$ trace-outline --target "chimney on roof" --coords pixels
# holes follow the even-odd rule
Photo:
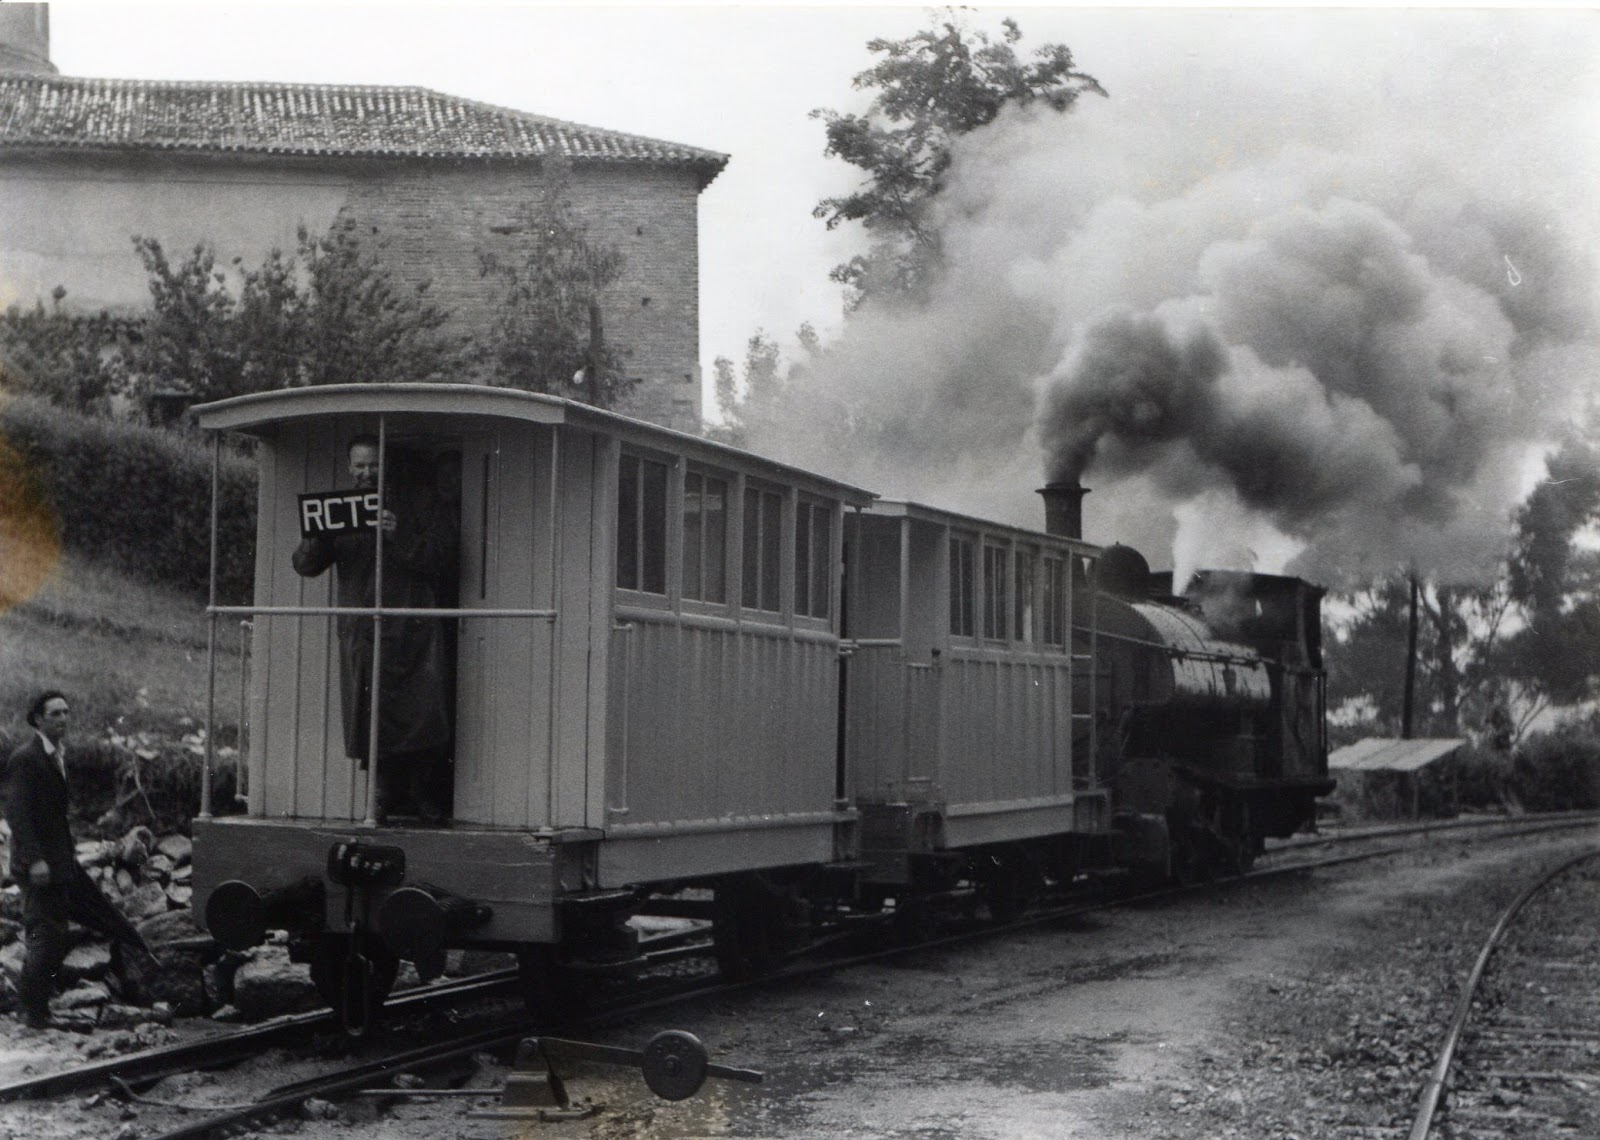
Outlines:
[[[49,58],[48,4],[43,3],[17,3],[8,1],[0,4],[0,71],[40,74],[58,74],[58,69]]]
[[[1082,505],[1084,496],[1089,492],[1075,478],[1068,482],[1052,482],[1037,491],[1043,498],[1045,509],[1045,531],[1050,534],[1076,539],[1082,539]]]

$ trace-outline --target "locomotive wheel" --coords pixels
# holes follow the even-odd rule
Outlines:
[[[764,876],[755,875],[739,877],[718,885],[715,891],[715,912],[713,924],[714,951],[722,976],[731,981],[751,980],[774,972],[803,944],[805,932],[805,905],[793,889],[774,883]]]
[[[1249,802],[1240,801],[1230,816],[1230,823],[1225,840],[1225,858],[1228,872],[1241,875],[1249,872],[1253,867],[1259,844],[1252,831]]]
[[[324,932],[315,944],[309,965],[310,978],[320,997],[326,1001],[351,1035],[364,1035],[380,1022],[382,1007],[394,984],[400,961],[374,937],[361,937],[356,947],[359,956],[352,958],[352,935]]]
[[[594,989],[594,979],[575,970],[562,960],[560,947],[548,944],[531,944],[517,951],[520,990],[526,1012],[542,1022],[562,1024],[573,1020],[585,1012]]]
[[[1206,881],[1210,876],[1210,865],[1204,847],[1203,837],[1185,823],[1180,823],[1170,830],[1170,878],[1175,885],[1183,887]]]

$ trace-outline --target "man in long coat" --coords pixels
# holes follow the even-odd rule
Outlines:
[[[71,946],[69,920],[77,921],[114,940],[125,942],[149,953],[149,948],[134,928],[109,902],[79,865],[69,823],[69,796],[65,765],[65,735],[70,724],[70,703],[62,692],[50,689],[33,700],[26,718],[34,734],[11,754],[6,764],[3,780],[5,816],[11,830],[11,876],[22,888],[24,904],[25,957],[17,986],[23,1020],[33,1030],[53,1026],[49,1002],[61,967]]]
[[[444,632],[439,618],[385,617],[383,622],[377,755],[379,759],[378,816],[397,810],[407,798],[424,819],[437,820],[446,813],[439,774],[453,749]],[[337,568],[337,605],[367,609],[376,605],[377,533],[383,536],[383,605],[402,608],[436,608],[439,584],[456,574],[458,530],[437,503],[430,480],[389,477],[385,481],[385,506],[377,529],[304,538],[292,557],[293,568],[304,577],[320,575],[331,565]],[[346,753],[364,769],[368,766],[374,624],[371,616],[342,615],[336,620],[340,650],[342,710]],[[378,487],[379,443],[373,436],[356,436],[349,445],[348,468],[358,490]]]

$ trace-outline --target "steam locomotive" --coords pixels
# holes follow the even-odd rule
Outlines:
[[[1081,540],[1081,488],[1046,487],[1046,528],[1038,532],[899,501],[727,446],[554,397],[486,387],[426,385],[321,386],[238,397],[194,409],[202,428],[253,439],[260,475],[254,602],[209,605],[210,620],[250,619],[246,811],[217,814],[208,792],[195,828],[195,906],[220,944],[244,950],[278,929],[353,1031],[365,1027],[405,959],[426,979],[442,970],[449,948],[472,947],[516,953],[529,1006],[544,1010],[591,978],[635,970],[644,959],[640,915],[703,919],[724,973],[743,978],[771,970],[829,926],[876,922],[922,932],[952,906],[1015,915],[1044,888],[1107,868],[1176,879],[1246,869],[1265,841],[1309,824],[1327,780],[1318,588],[1293,578],[1210,571],[1181,591],[1127,547],[1100,548]],[[352,757],[337,622],[372,623],[380,655],[398,623],[435,623],[446,632],[451,737],[443,824],[378,811],[386,754],[376,713],[366,753]],[[431,605],[374,595],[341,605],[330,575],[303,577],[290,564],[313,501],[354,504],[347,454],[353,438],[375,440],[380,470],[373,508],[398,505],[401,467],[449,527],[453,557]],[[380,709],[392,670],[373,663],[364,697]],[[389,537],[376,526],[364,533],[380,568]]]

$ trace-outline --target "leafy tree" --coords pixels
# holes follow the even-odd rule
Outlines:
[[[430,281],[402,285],[381,263],[376,226],[363,236],[354,220],[344,218],[321,237],[311,238],[303,228],[299,233],[299,256],[306,280],[295,305],[285,310],[298,316],[303,344],[302,382],[313,384],[399,382],[447,379],[464,364],[465,342],[445,331],[452,315],[427,299]],[[275,297],[282,285],[277,279],[255,281],[254,287]]]
[[[1519,704],[1518,730],[1547,706],[1574,706],[1600,697],[1600,555],[1575,541],[1584,528],[1600,519],[1600,450],[1575,440],[1547,459],[1547,474],[1517,513],[1516,543],[1509,562],[1508,589],[1519,608],[1521,623],[1506,639],[1493,665],[1505,682],[1505,701]]]
[[[805,409],[794,408],[791,402],[804,392],[804,377],[823,353],[820,340],[813,326],[804,322],[796,332],[801,355],[785,365],[778,341],[759,328],[748,340],[741,370],[737,373],[733,361],[723,356],[714,360],[714,390],[722,425],[709,433],[713,438],[747,447],[753,437],[771,441],[774,431],[791,417],[804,413],[808,422],[817,422],[819,411],[814,405],[815,394],[807,392],[804,396],[814,404]]]
[[[624,258],[616,247],[594,242],[573,209],[567,168],[554,164],[545,172],[538,197],[520,207],[516,231],[523,237],[512,257],[480,253],[482,274],[499,278],[505,288],[492,325],[489,358],[500,383],[531,391],[573,396],[602,407],[613,406],[626,384],[618,351],[604,336],[601,305],[606,289],[620,277]]]
[[[93,316],[69,313],[62,305],[68,291],[59,285],[53,291],[48,309],[41,299],[31,309],[12,304],[0,319],[0,383],[14,391],[36,395],[60,406],[82,413],[107,413],[113,396],[124,390],[128,380],[124,363],[128,325],[103,310]]]
[[[1481,588],[1424,585],[1417,680],[1418,734],[1454,735],[1463,729],[1482,731],[1490,745],[1509,750],[1546,708],[1583,706],[1600,696],[1600,555],[1579,540],[1586,528],[1600,520],[1600,450],[1574,441],[1548,459],[1547,474],[1515,515],[1511,548],[1498,581]],[[1358,729],[1394,734],[1399,731],[1406,639],[1408,583],[1402,574],[1343,599],[1352,612],[1329,647],[1330,705],[1365,710]]]
[[[450,313],[427,300],[428,282],[408,286],[397,281],[381,259],[381,242],[367,240],[354,220],[341,218],[325,235],[315,237],[301,227],[294,256],[272,249],[257,269],[247,269],[235,258],[240,281],[237,297],[209,245],[195,245],[188,257],[174,264],[157,239],[133,238],[148,274],[153,308],[128,363],[150,386],[175,387],[203,401],[281,387],[315,384],[415,381],[446,377],[464,361],[464,341],[446,332]]]
[[[850,288],[852,305],[872,296],[920,296],[940,262],[940,240],[929,209],[945,186],[955,139],[992,122],[1007,106],[1044,107],[1059,113],[1069,110],[1083,93],[1107,94],[1094,78],[1075,69],[1071,50],[1063,44],[1045,44],[1024,61],[1015,50],[1023,35],[1014,19],[1003,20],[1004,33],[998,42],[981,30],[966,29],[951,14],[938,25],[902,40],[874,39],[867,46],[881,61],[855,77],[853,87],[877,93],[865,115],[824,109],[811,112],[825,123],[826,152],[864,171],[865,183],[851,194],[823,199],[812,212],[832,229],[847,221],[861,221],[872,241],[871,251],[835,268],[831,277]]]
[[[1412,733],[1418,736],[1454,736],[1466,728],[1482,728],[1494,703],[1489,665],[1499,640],[1509,604],[1503,582],[1476,589],[1422,581],[1419,585],[1419,621]],[[1398,573],[1365,588],[1339,596],[1335,610],[1347,610],[1327,648],[1329,704],[1350,737],[1371,734],[1399,736],[1402,728],[1405,672],[1410,612],[1410,574]]]

